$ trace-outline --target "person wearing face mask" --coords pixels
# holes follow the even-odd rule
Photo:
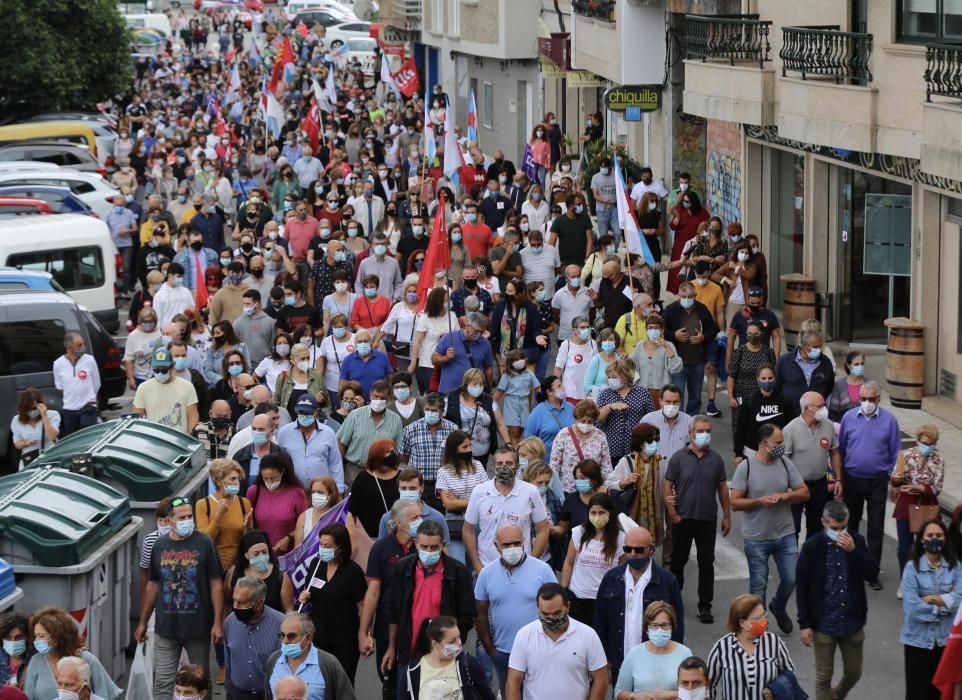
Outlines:
[[[146,307],[140,311],[138,326],[130,332],[127,338],[123,360],[125,365],[128,385],[131,390],[135,390],[142,383],[151,377],[151,359],[154,343],[161,335],[157,322],[157,314],[152,307]]]
[[[632,700],[636,693],[647,694],[651,697],[676,697],[678,689],[677,669],[680,663],[691,656],[691,649],[671,638],[677,623],[676,611],[670,603],[656,600],[644,609],[644,634],[648,640],[635,645],[626,655],[615,685],[615,700]]]
[[[133,244],[133,237],[138,235],[139,227],[136,215],[126,207],[123,195],[115,195],[113,199],[113,207],[104,220],[110,231],[111,237],[115,246],[124,259],[124,270],[128,273],[123,282],[126,288],[133,290],[132,277],[134,270],[134,254],[136,249]]]
[[[351,485],[350,511],[361,524],[369,537],[376,539],[381,518],[389,509],[391,504],[399,498],[398,484],[400,457],[393,439],[387,438],[379,438],[370,442],[364,462],[365,469],[356,475]],[[348,457],[348,470],[353,467]],[[365,410],[357,409],[352,415]]]
[[[214,326],[221,320],[230,320],[238,318],[243,312],[243,295],[248,289],[247,284],[243,281],[245,277],[243,261],[233,260],[227,267],[228,273],[224,283],[211,299],[209,307],[209,323]]]
[[[372,343],[373,333],[369,330],[361,327],[355,335],[355,351],[341,360],[340,377],[341,384],[348,381],[358,381],[362,387],[365,400],[369,399],[370,392],[375,382],[382,381],[394,371],[387,356],[383,351],[373,349]],[[364,454],[362,462],[367,458]]]
[[[686,190],[679,198],[682,206],[674,209],[669,224],[673,234],[673,241],[671,253],[671,260],[676,261],[681,259],[688,243],[697,236],[698,229],[701,224],[708,221],[709,217],[708,211],[702,207],[700,199],[694,191]],[[667,290],[677,295],[682,276],[673,270],[669,275]]]
[[[425,618],[421,624],[415,646],[416,655],[405,668],[401,669],[401,691],[406,698],[473,697],[482,700],[494,700],[495,696],[486,681],[485,668],[479,661],[463,650],[462,639],[456,619],[445,614],[430,618]]]
[[[369,255],[361,261],[357,269],[354,292],[370,300],[382,295],[390,306],[391,301],[396,301],[400,299],[403,286],[403,278],[397,259],[392,256],[388,255],[388,241],[381,233],[374,236],[374,244],[370,251],[374,254]],[[374,279],[376,293],[372,296],[364,289],[369,286],[368,279]]]
[[[760,325],[761,337],[761,344],[765,346],[771,346],[776,356],[781,356],[782,340],[782,329],[776,316],[770,309],[766,308],[764,300],[765,293],[763,289],[755,287],[748,290],[748,302],[741,310],[729,319],[728,323],[725,365],[730,366],[732,354],[736,347],[747,342],[748,325],[753,323]]]
[[[134,410],[141,417],[181,431],[189,435],[199,421],[197,395],[192,384],[184,379],[170,376],[173,361],[169,351],[165,348],[156,348],[151,357],[151,369],[154,376],[138,386],[133,401]]]
[[[742,594],[732,600],[726,626],[728,633],[716,641],[712,647],[707,661],[709,672],[711,696],[719,698],[749,698],[753,700],[769,700],[775,695],[768,688],[780,675],[789,676],[797,684],[794,677],[794,666],[784,641],[770,630],[763,600],[756,595]],[[780,697],[799,697],[788,694]]]
[[[845,375],[837,379],[827,402],[829,407],[830,415],[833,421],[840,421],[843,415],[851,409],[859,405],[859,392],[862,385],[866,382],[865,371],[865,357],[860,351],[850,351],[846,357],[844,365]]]
[[[311,270],[308,288],[308,303],[317,306],[323,306],[324,312],[330,316],[330,312],[328,298],[338,292],[341,297],[346,295],[347,287],[342,285],[343,290],[338,290],[335,283],[339,280],[343,281],[350,278],[353,273],[353,268],[348,259],[348,252],[341,240],[332,240],[327,243],[323,256],[315,261]],[[350,306],[346,307],[349,313]]]
[[[562,697],[574,700],[602,700],[608,694],[608,669],[603,647],[596,632],[590,627],[570,617],[567,593],[558,583],[545,583],[538,591],[536,601],[538,619],[523,626],[516,635],[508,663],[508,677],[505,700],[521,700],[524,685],[524,696],[541,698]]]
[[[0,688],[9,687],[19,689],[22,685],[29,662],[34,652],[33,647],[28,643],[30,627],[29,618],[26,614],[10,610],[0,614],[0,638],[3,642],[0,651]]]
[[[824,398],[816,392],[806,392],[800,399],[801,414],[783,427],[785,454],[791,457],[809,490],[810,499],[802,504],[793,504],[792,508],[795,525],[796,536],[800,535],[803,511],[806,519],[806,540],[820,533],[822,528],[821,518],[823,505],[833,498],[840,498],[843,494],[841,457],[834,425],[830,419]],[[826,464],[830,464],[830,470],[826,473]]]
[[[488,477],[481,463],[473,457],[470,434],[460,430],[452,430],[444,442],[442,464],[437,471],[437,481],[436,490],[445,511],[445,518],[451,535],[450,554],[459,561],[464,561],[466,552],[462,537],[464,517],[471,495],[476,487],[488,481]]]
[[[530,232],[539,232],[545,235],[546,225],[551,221],[550,212],[550,205],[545,197],[543,187],[539,184],[532,184],[528,190],[526,198],[520,209],[520,214],[528,218]]]
[[[184,664],[176,673],[173,700],[201,700],[207,696],[209,685],[206,669],[198,664]]]
[[[450,332],[441,337],[431,357],[432,364],[440,369],[440,382],[438,390],[443,394],[450,394],[461,386],[466,373],[470,369],[477,369],[482,374],[487,386],[494,386],[493,375],[494,360],[490,342],[483,336],[488,328],[488,318],[480,312],[468,312],[465,318],[466,322],[461,330]]]
[[[408,267],[408,258],[419,251],[427,251],[429,240],[424,217],[417,213],[411,219],[409,232],[400,237],[396,247],[395,257],[398,262],[400,268],[406,270]]]
[[[630,358],[638,372],[640,385],[646,388],[651,396],[656,408],[660,405],[660,391],[662,386],[670,382],[672,377],[677,375],[683,370],[683,362],[674,345],[666,340],[663,334],[665,323],[661,316],[651,313],[645,320],[645,340],[636,344]]]
[[[724,462],[718,453],[710,449],[712,426],[710,418],[704,415],[695,415],[688,422],[689,444],[671,455],[664,478],[663,493],[671,527],[672,552],[670,568],[682,589],[684,585],[684,570],[689,558],[692,542],[696,543],[698,559],[698,618],[704,624],[711,624],[714,620],[711,610],[714,592],[714,558],[718,513],[716,498],[722,509],[721,534],[726,537],[731,530],[730,499]]]
[[[664,336],[674,343],[683,364],[682,370],[673,377],[674,382],[685,389],[687,394],[686,412],[692,415],[699,413],[701,406],[701,397],[705,376],[705,366],[707,359],[707,346],[715,341],[718,329],[711,311],[696,300],[695,286],[689,282],[683,282],[677,290],[679,299],[665,307],[663,316],[665,321]]]
[[[230,404],[225,400],[220,399],[212,402],[209,411],[209,419],[196,425],[192,431],[192,435],[200,441],[209,460],[226,457],[229,444],[234,435],[234,431]]]
[[[56,666],[56,678],[59,700],[104,700],[101,696],[94,694],[91,688],[91,669],[89,664],[84,660],[76,656],[65,656],[58,660]]]
[[[264,312],[261,304],[263,297],[257,288],[244,290],[241,300],[241,313],[230,321],[240,342],[246,347],[253,362],[259,367],[262,361],[270,357],[277,349],[274,337],[275,331],[275,321]],[[268,386],[274,386],[270,376],[261,373],[261,377],[268,376]]]
[[[225,689],[229,697],[247,698],[262,697],[265,682],[264,669],[275,648],[285,612],[291,612],[293,605],[292,590],[287,591],[291,597],[290,607],[282,606],[279,592],[281,576],[289,588],[290,582],[270,553],[264,534],[255,530],[245,536],[245,544],[249,545],[243,562],[228,572],[228,580],[232,581],[231,592],[232,611],[224,621],[224,631],[226,658]]]
[[[125,325],[128,332],[133,330],[137,325],[139,321],[139,313],[145,308],[152,307],[154,295],[163,285],[165,278],[165,274],[158,269],[147,273],[145,278],[142,282],[142,287],[135,292],[131,298],[128,316]]]
[[[220,643],[223,639],[223,605],[224,601],[221,558],[211,537],[196,529],[193,509],[189,498],[177,497],[170,500],[168,515],[173,525],[171,532],[157,540],[151,555],[150,580],[141,604],[140,619],[134,633],[135,641],[146,641],[148,620],[155,613],[154,635],[154,658],[153,697],[170,697],[174,687],[177,670],[182,652],[186,650],[190,661],[208,669],[211,642]],[[162,581],[182,581],[182,586],[170,594],[161,595],[160,586]]]
[[[505,697],[508,672],[508,661],[518,629],[537,619],[536,596],[542,585],[556,582],[555,574],[549,565],[540,559],[526,554],[524,547],[525,536],[516,524],[504,524],[497,528],[495,543],[500,556],[484,566],[475,583],[475,597],[478,608],[478,643],[488,655],[497,672],[501,696]]]
[[[566,213],[556,218],[551,226],[548,243],[553,246],[557,246],[562,265],[582,265],[593,251],[593,243],[594,237],[591,221],[586,211],[584,200],[578,195],[570,194],[565,198]]]
[[[734,452],[737,465],[759,448],[759,432],[761,427],[769,424],[784,428],[796,412],[794,405],[790,405],[788,399],[777,388],[774,368],[766,364],[760,367],[756,374],[756,388],[744,401],[739,411],[734,433]]]
[[[477,263],[471,260],[468,253],[460,277],[451,277],[455,280],[454,285],[459,278],[462,285],[454,289],[450,296],[450,310],[457,320],[466,316],[465,301],[466,297],[476,297],[479,302],[479,309],[482,314],[489,314],[494,305],[492,294],[487,290],[482,288],[479,283],[479,269]],[[445,321],[443,332],[449,332]],[[452,231],[460,231],[460,227],[452,227]],[[553,274],[550,282],[553,287]]]
[[[248,456],[248,461],[252,463],[257,456],[257,475],[250,477],[251,485],[246,487],[246,496],[253,505],[254,519],[258,527],[267,534],[273,551],[280,554],[289,552],[294,547],[297,518],[308,507],[304,489],[295,475],[288,454],[279,446],[268,443],[263,455],[259,455],[258,444],[240,451]],[[269,430],[258,430],[258,441],[262,439],[270,440]],[[243,462],[237,460],[243,467]]]
[[[207,193],[202,196],[202,205],[200,210],[189,222],[192,231],[200,231],[205,248],[219,250],[224,244],[224,221],[216,211],[217,197],[211,193]]]
[[[416,651],[417,634],[424,620],[445,614],[456,619],[462,640],[466,637],[474,625],[476,610],[471,574],[464,564],[442,552],[443,543],[443,527],[434,521],[424,520],[417,529],[415,538],[417,553],[406,556],[395,565],[384,592],[387,597],[385,611],[388,624],[388,646],[384,654],[377,661],[382,674],[397,668],[404,669]]]
[[[793,627],[787,608],[788,601],[794,590],[797,547],[791,504],[805,503],[810,496],[808,488],[792,461],[784,457],[785,451],[782,430],[775,423],[765,423],[758,431],[758,452],[740,461],[730,482],[732,510],[745,512],[742,524],[744,547],[750,575],[749,585],[752,593],[764,600],[766,596],[770,558],[774,560],[779,576],[779,584],[769,606],[783,634],[790,634]]]
[[[174,249],[169,243],[170,239],[167,234],[167,229],[162,226],[154,226],[150,239],[146,245],[141,245],[135,256],[135,263],[136,279],[140,281],[142,288],[147,288],[147,277],[150,272],[161,269],[163,264],[172,260],[177,255]]]
[[[289,613],[284,616],[278,636],[281,642],[280,649],[271,654],[265,668],[265,676],[268,680],[264,688],[269,691],[268,696],[280,700],[348,700],[355,697],[352,683],[338,658],[314,644],[316,628],[309,615],[299,613]]]
[[[290,351],[294,344],[293,338],[290,334],[279,332],[274,339],[272,352],[261,361],[253,371],[255,381],[263,382],[269,387],[277,385],[278,377],[291,371]]]
[[[847,530],[849,512],[842,502],[830,500],[823,506],[820,519],[822,529],[805,541],[799,553],[796,571],[798,616],[800,639],[805,646],[814,647],[815,665],[815,695],[817,700],[845,699],[862,676],[862,654],[867,616],[865,583],[878,577],[878,564],[870,558],[864,538]],[[837,686],[832,688],[836,646],[841,651],[842,675]]]
[[[493,230],[498,230],[504,225],[507,213],[512,207],[511,200],[502,193],[500,184],[498,180],[489,178],[481,200],[478,206],[478,210],[487,226]]]
[[[402,436],[402,422],[398,414],[387,410],[387,400],[391,394],[391,386],[385,379],[379,379],[370,386],[370,403],[351,412],[337,431],[337,444],[345,463],[346,482],[351,485],[356,477],[365,471],[364,465],[369,464],[371,447],[379,440],[390,440],[392,445],[400,443]],[[365,527],[371,536],[376,536],[377,520],[365,523]],[[393,470],[397,468],[399,461],[397,453],[392,451]],[[387,510],[390,500],[381,504],[383,509],[377,513],[377,517]]]
[[[800,397],[807,391],[817,391],[827,400],[832,393],[835,382],[834,370],[831,360],[823,354],[824,338],[820,332],[810,331],[801,331],[799,334],[797,350],[785,354],[780,357],[775,369],[777,379],[776,390],[783,395],[792,407],[792,415],[796,415],[794,407],[799,405]]]
[[[749,291],[754,288],[760,287],[761,281],[760,269],[751,248],[750,244],[739,236],[739,242],[732,244],[732,248],[726,263],[718,267],[713,273],[712,278],[720,284],[725,291],[726,299],[726,315],[732,319],[744,306],[748,300]]]

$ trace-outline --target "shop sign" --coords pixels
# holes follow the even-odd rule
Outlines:
[[[568,83],[567,88],[593,88],[602,87],[606,84],[604,79],[588,71],[568,71],[566,75]]]
[[[604,105],[610,111],[623,112],[630,108],[635,108],[643,112],[651,112],[656,111],[660,108],[662,87],[658,85],[613,86],[604,93]]]

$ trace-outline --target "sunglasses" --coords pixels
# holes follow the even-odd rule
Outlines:
[[[627,545],[623,545],[623,552],[627,554],[636,553],[643,554],[648,551],[648,546],[640,546],[636,547]]]
[[[170,508],[172,508],[183,505],[190,505],[190,500],[185,497],[180,497],[170,500]]]

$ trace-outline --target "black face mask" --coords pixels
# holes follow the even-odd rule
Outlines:
[[[212,417],[210,420],[212,427],[217,430],[221,430],[227,428],[230,424],[230,419],[225,417]]]
[[[398,456],[394,451],[386,456],[383,461],[384,466],[390,468],[395,468],[398,464]]]
[[[256,609],[254,607],[243,609],[239,609],[235,607],[233,609],[235,616],[241,623],[246,624],[255,618]]]
[[[241,249],[245,252],[249,252],[253,250],[253,244],[251,243],[245,243],[241,245]]]
[[[199,251],[202,250],[203,246],[203,242],[202,240],[200,241],[194,241],[190,243],[190,247],[195,251]]]
[[[474,289],[477,287],[478,283],[477,279],[463,279],[464,286],[468,289]]]

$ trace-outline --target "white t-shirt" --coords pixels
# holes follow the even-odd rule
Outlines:
[[[489,480],[482,464],[478,460],[473,460],[475,471],[471,473],[463,472],[455,475],[450,468],[444,467],[438,470],[436,485],[436,491],[448,491],[456,498],[460,500],[469,500],[475,488]],[[464,512],[448,512],[445,518],[459,520],[464,518]]]
[[[498,277],[492,276],[485,282],[479,282],[479,287],[485,289],[491,296],[493,301],[498,301],[494,298],[500,294],[500,283]]]
[[[508,664],[510,668],[524,673],[523,688],[523,700],[543,700],[547,698],[563,698],[567,700],[587,700],[590,687],[591,673],[605,667],[607,660],[602,644],[594,629],[570,617],[568,627],[557,642],[548,637],[539,619],[529,623],[518,631],[510,655]]]
[[[547,299],[551,299],[554,294],[554,288],[557,268],[561,266],[560,258],[557,248],[548,244],[544,244],[542,252],[536,254],[529,245],[520,251],[523,268],[523,278],[525,283],[539,282],[544,284]]]
[[[53,363],[53,374],[56,388],[62,392],[63,397],[62,404],[65,410],[79,410],[88,404],[96,404],[97,396],[101,383],[97,362],[90,353],[85,353],[75,364],[71,364],[66,355],[62,355]]]
[[[562,375],[563,387],[567,397],[579,400],[585,397],[584,380],[588,365],[597,352],[597,347],[593,339],[579,346],[567,340],[560,345],[556,359],[555,366],[563,370]]]
[[[123,359],[125,363],[129,360],[133,360],[133,376],[138,379],[147,379],[152,376],[151,359],[154,348],[153,345],[157,338],[161,337],[160,331],[156,330],[150,333],[145,333],[138,328],[132,331],[127,337]]]
[[[387,318],[380,328],[385,335],[393,334],[395,337],[395,343],[409,343],[413,345],[413,341],[416,321],[418,320],[418,314],[410,309],[405,302],[399,301],[393,305]]]
[[[624,533],[619,529],[617,546],[613,558],[609,559],[604,556],[604,542],[594,539],[587,543],[584,548],[580,548],[583,531],[583,526],[579,525],[572,529],[571,540],[576,552],[576,557],[569,586],[570,591],[579,598],[586,599],[594,599],[605,573],[618,564],[618,560],[622,552],[622,547],[624,540]]]
[[[198,403],[197,394],[191,382],[175,377],[165,383],[161,383],[154,379],[148,380],[138,387],[133,402],[134,407],[144,411],[144,416],[147,420],[188,433],[187,408]]]
[[[529,483],[517,479],[507,497],[498,491],[494,481],[488,480],[473,489],[465,515],[465,520],[476,527],[478,554],[483,566],[499,558],[500,554],[495,545],[496,530],[503,524],[512,524],[519,527],[524,536],[524,548],[527,554],[531,552],[531,537],[532,525],[548,518],[544,503],[536,487]]]
[[[629,197],[636,202],[647,192],[653,192],[661,199],[667,196],[668,192],[660,181],[653,179],[650,185],[646,185],[640,181],[633,186]]]
[[[153,298],[152,305],[158,316],[158,327],[162,327],[171,321],[176,314],[183,313],[187,308],[191,308],[196,304],[191,292],[186,286],[173,287],[165,283]]]
[[[355,351],[354,334],[349,332],[341,342],[335,340],[333,336],[328,336],[324,338],[318,351],[318,355],[324,357],[326,362],[325,371],[325,384],[329,390],[335,391],[339,385],[340,377],[340,367],[346,357]]]
[[[426,314],[421,314],[418,318],[415,332],[425,332],[420,348],[418,358],[418,367],[434,368],[430,358],[441,337],[452,329],[456,330],[460,328],[457,318],[453,312],[449,312],[448,316],[436,317],[430,317]]]
[[[263,377],[267,387],[273,391],[276,386],[277,379],[282,373],[290,371],[291,365],[289,359],[275,360],[270,357],[265,357],[258,365],[255,370],[255,374],[259,377]]]

